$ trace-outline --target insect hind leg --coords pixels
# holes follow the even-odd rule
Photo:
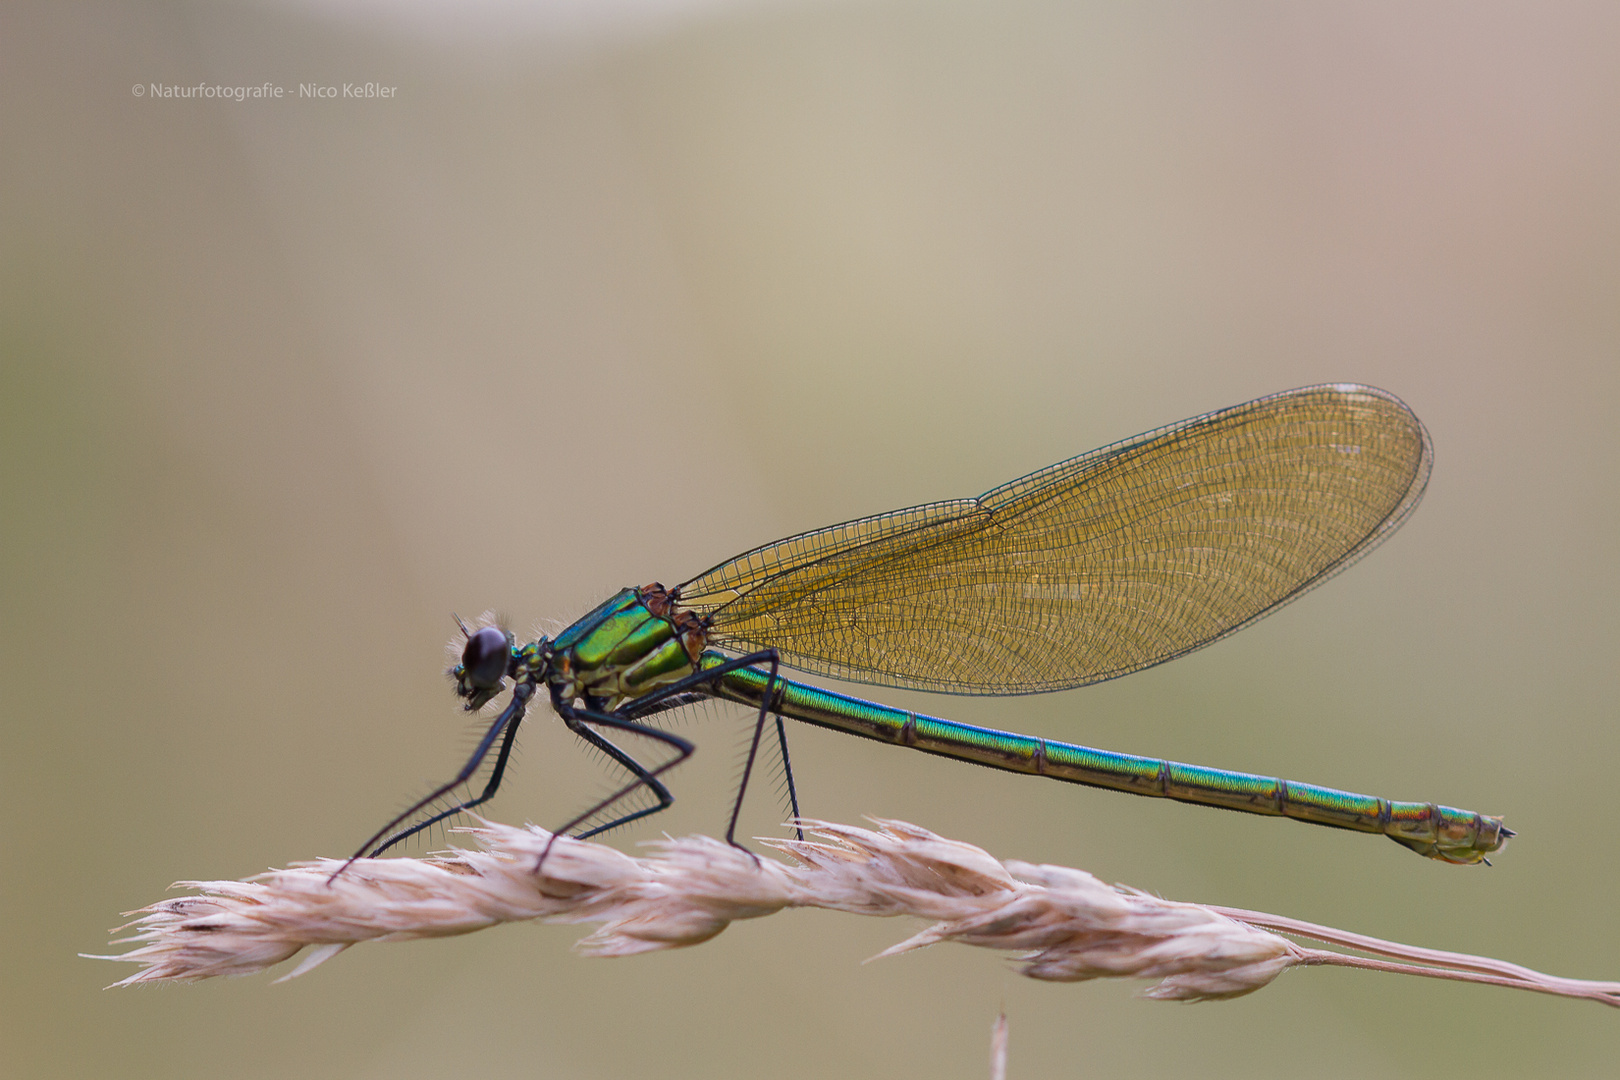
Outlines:
[[[580,838],[593,835],[668,808],[674,801],[673,795],[658,778],[663,773],[684,761],[695,751],[695,745],[688,740],[615,713],[574,705],[563,700],[554,691],[553,704],[569,729],[605,753],[634,776],[632,781],[553,832],[534,867],[539,872],[556,839],[592,819],[642,786],[647,786],[658,800],[658,805],[631,812],[585,832]],[[671,759],[650,769],[587,725],[593,725],[633,733],[662,742],[677,752]]]

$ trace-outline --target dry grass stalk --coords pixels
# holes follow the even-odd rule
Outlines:
[[[1008,1041],[1009,1043],[1009,1028],[1007,1016],[1004,1010],[999,1015],[992,1028],[990,1080],[1006,1080]]]
[[[997,860],[980,849],[898,821],[877,821],[875,830],[808,820],[802,826],[815,839],[766,841],[794,861],[758,860],[715,839],[696,837],[656,841],[650,858],[634,858],[600,844],[558,838],[539,875],[533,869],[551,834],[490,823],[468,830],[480,847],[415,859],[360,860],[329,884],[339,861],[322,859],[240,881],[180,882],[198,892],[140,909],[117,944],[139,943],[114,959],[142,966],[115,986],[252,974],[311,948],[291,979],[358,942],[449,936],[521,919],[603,924],[576,946],[587,956],[619,956],[696,944],[717,935],[732,921],[795,907],[817,907],[870,915],[910,915],[932,925],[880,954],[885,957],[947,940],[1012,952],[1027,977],[1065,982],[1119,976],[1160,980],[1146,995],[1161,1000],[1204,1000],[1250,994],[1290,967],[1333,964],[1493,984],[1620,1005],[1620,984],[1559,979],[1482,957],[1417,949],[1274,916],[1163,900],[1123,886],[1109,886],[1079,869]],[[1394,959],[1383,960],[1300,946],[1263,926]]]

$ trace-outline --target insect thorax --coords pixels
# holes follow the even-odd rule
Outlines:
[[[586,695],[606,700],[609,709],[694,673],[707,641],[707,628],[699,615],[678,607],[661,584],[654,583],[639,589],[625,588],[562,632],[552,644],[550,683],[570,702]]]

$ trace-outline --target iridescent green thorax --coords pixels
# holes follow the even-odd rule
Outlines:
[[[551,644],[551,672],[548,680],[566,701],[588,696],[605,700],[609,709],[693,673],[706,643],[706,625],[696,614],[677,608],[662,585],[653,584],[640,589],[625,588],[562,632]]]

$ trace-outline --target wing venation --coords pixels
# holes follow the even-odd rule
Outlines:
[[[792,667],[853,681],[965,694],[1014,694],[1056,690],[1109,679],[1176,657],[1218,639],[1275,609],[1348,565],[1392,532],[1415,507],[1427,480],[1433,452],[1421,423],[1397,397],[1371,387],[1340,384],[1289,391],[1171,425],[1037,471],[972,499],[933,503],[835,525],[759,547],[680,586],[681,602],[713,618],[712,641],[743,652],[774,645]]]

